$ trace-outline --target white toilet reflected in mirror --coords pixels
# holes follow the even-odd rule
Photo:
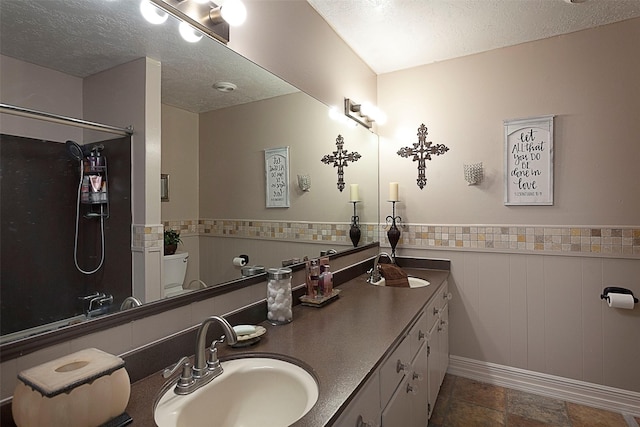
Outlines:
[[[165,255],[163,258],[164,269],[163,282],[162,297],[165,298],[176,296],[190,291],[183,288],[184,280],[185,280],[189,254],[186,252],[181,252],[170,255]]]

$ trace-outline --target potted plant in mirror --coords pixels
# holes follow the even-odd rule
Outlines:
[[[164,255],[171,255],[175,253],[177,249],[178,244],[182,242],[180,238],[180,232],[175,230],[164,230]]]

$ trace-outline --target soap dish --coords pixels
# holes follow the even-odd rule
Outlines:
[[[334,289],[330,295],[326,295],[317,297],[311,297],[307,295],[304,295],[300,297],[301,304],[306,306],[317,307],[322,307],[334,301],[338,298],[341,291],[340,289]]]
[[[266,329],[261,326],[256,326],[256,331],[251,334],[242,335],[238,335],[236,344],[230,346],[236,348],[246,347],[254,344],[260,341],[260,337],[266,333]]]

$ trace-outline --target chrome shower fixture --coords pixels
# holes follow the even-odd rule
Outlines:
[[[70,140],[66,140],[66,145],[68,152],[72,159],[78,161],[82,161],[84,157],[88,156],[91,152],[91,148],[87,146],[82,146],[74,141]]]

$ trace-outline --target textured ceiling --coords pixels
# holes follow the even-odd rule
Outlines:
[[[378,74],[389,72],[559,35],[620,21],[640,16],[640,0],[588,0],[584,3],[570,4],[563,0],[306,0],[330,24],[341,38]]]
[[[0,0],[0,53],[18,59],[78,77],[85,77],[145,56],[162,62],[162,102],[197,113],[295,92],[297,89],[262,69],[215,40],[205,38],[194,44],[185,42],[178,33],[176,20],[171,17],[162,25],[156,26],[149,24],[140,16],[138,0],[115,1],[99,0]],[[212,88],[213,82],[228,81],[237,85],[238,89],[228,93],[222,93]]]

